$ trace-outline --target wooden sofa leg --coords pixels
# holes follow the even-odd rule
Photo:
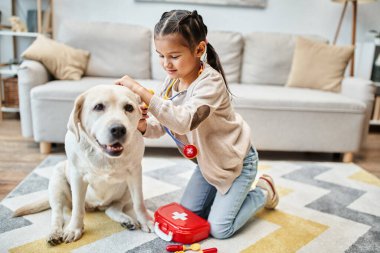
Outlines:
[[[51,143],[47,142],[40,142],[40,153],[43,154],[49,154],[51,151],[51,145],[52,147]]]
[[[343,162],[345,163],[349,163],[353,162],[354,154],[353,152],[346,152],[345,154],[344,152],[343,158]]]

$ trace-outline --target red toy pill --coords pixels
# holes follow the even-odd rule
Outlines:
[[[201,250],[200,253],[217,253],[217,248],[209,248],[207,249]]]
[[[184,250],[184,249],[183,245],[176,245],[172,244],[174,245],[168,245],[167,244],[166,249],[168,252],[172,252]]]

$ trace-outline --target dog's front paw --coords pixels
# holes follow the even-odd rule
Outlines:
[[[141,227],[141,230],[145,232],[150,233],[154,232],[154,224],[153,220],[147,220],[144,222],[140,223]]]
[[[129,230],[134,230],[140,227],[139,226],[139,225],[135,220],[131,218],[127,218],[127,219],[124,220],[126,221],[121,222],[121,226],[128,229]]]
[[[70,243],[79,239],[80,239],[83,233],[83,227],[81,228],[72,228],[69,226],[64,230],[63,237],[63,241],[66,243]]]
[[[47,243],[51,245],[51,246],[55,246],[62,243],[63,241],[63,233],[62,229],[56,229],[51,231],[47,239]]]
[[[154,232],[154,224],[153,219],[147,211],[143,212],[142,212],[138,215],[137,215],[139,223],[140,223],[141,229],[143,231],[149,233]]]

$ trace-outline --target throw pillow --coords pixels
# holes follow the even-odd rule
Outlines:
[[[344,76],[344,73],[348,63],[352,56],[354,51],[354,46],[335,46],[309,40],[301,37],[297,37],[295,51],[293,57],[292,65],[286,86],[291,87],[297,87],[323,90],[328,91],[339,92],[341,87],[341,82]]]
[[[87,51],[73,48],[67,45],[55,41],[40,34],[35,41],[23,52],[22,56],[23,58],[38,61],[40,61],[56,79],[65,80],[79,80],[84,73],[87,67],[88,62],[90,53]]]

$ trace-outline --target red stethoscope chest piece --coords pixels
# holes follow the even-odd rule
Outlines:
[[[186,145],[185,145],[183,149],[183,153],[186,158],[191,159],[195,158],[197,156],[198,152],[197,148],[194,145],[188,144]]]

